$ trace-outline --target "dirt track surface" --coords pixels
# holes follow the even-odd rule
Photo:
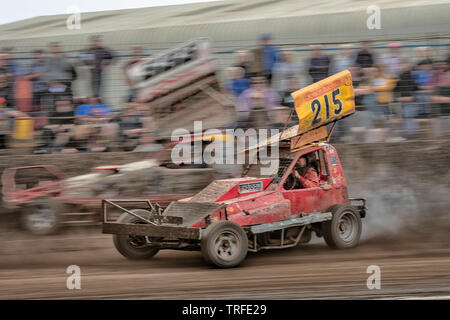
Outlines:
[[[447,242],[402,242],[385,239],[363,241],[358,248],[347,250],[331,250],[318,238],[313,243],[296,248],[250,254],[240,268],[221,270],[210,267],[205,264],[199,252],[162,251],[148,261],[128,261],[115,251],[110,236],[99,234],[100,229],[94,228],[88,231],[71,232],[61,235],[35,238],[18,233],[2,234],[0,250],[0,299],[210,299],[323,299],[450,298],[450,249]],[[66,286],[66,268],[73,263],[81,268],[81,290],[68,290]],[[368,265],[378,265],[381,270],[381,290],[369,290],[366,285],[369,276],[366,272]]]

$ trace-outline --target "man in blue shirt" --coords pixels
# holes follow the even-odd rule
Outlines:
[[[232,67],[228,69],[228,74],[229,80],[225,85],[228,91],[236,97],[239,97],[243,92],[249,88],[251,84],[251,80],[244,77],[244,69],[239,67]]]
[[[271,45],[272,38],[270,34],[262,34],[259,38],[260,47],[261,51],[261,63],[263,74],[267,79],[271,83],[273,68],[278,60],[280,50],[278,46]]]
[[[84,122],[105,122],[109,121],[113,112],[109,106],[101,103],[100,98],[96,97],[91,97],[93,98],[89,98],[89,104],[86,104],[78,106],[75,113],[75,116]]]

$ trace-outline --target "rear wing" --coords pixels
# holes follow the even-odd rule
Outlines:
[[[295,107],[299,120],[298,135],[303,134],[317,128],[321,127],[355,113],[354,91],[350,71],[346,70],[341,72],[292,93],[295,103]]]
[[[354,93],[351,75],[349,71],[345,70],[292,93],[295,104],[295,110],[298,116],[299,124],[286,129],[280,133],[275,135],[256,145],[249,147],[245,152],[269,146],[284,140],[290,140],[291,151],[295,151],[312,146],[319,143],[329,141],[335,125],[337,121],[354,113],[355,111]],[[332,124],[328,130],[327,126],[330,124]]]

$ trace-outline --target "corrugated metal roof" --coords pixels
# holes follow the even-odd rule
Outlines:
[[[76,36],[94,33],[104,33],[131,30],[136,32],[151,29],[155,29],[192,26],[189,30],[203,31],[205,25],[211,26],[218,23],[237,22],[243,23],[256,22],[257,26],[262,28],[280,24],[287,18],[293,18],[297,22],[298,30],[303,30],[306,24],[295,18],[316,16],[320,29],[334,29],[337,21],[350,29],[355,28],[359,25],[366,29],[365,22],[368,16],[366,10],[369,5],[377,4],[382,10],[382,22],[389,23],[389,15],[395,8],[397,27],[401,27],[399,23],[407,23],[410,18],[397,15],[406,9],[412,12],[419,12],[429,18],[430,25],[448,19],[450,4],[444,0],[417,0],[413,1],[397,0],[347,0],[327,1],[319,0],[315,1],[305,0],[268,0],[264,1],[250,0],[244,2],[236,0],[229,0],[206,3],[200,3],[181,5],[110,11],[86,13],[81,13],[81,30],[67,30],[66,25],[67,15],[57,15],[34,18],[7,24],[0,26],[0,40],[51,37],[70,35]],[[247,32],[242,35],[233,33],[233,36],[242,38]],[[324,14],[328,18],[317,18]],[[331,18],[338,15],[340,19]]]

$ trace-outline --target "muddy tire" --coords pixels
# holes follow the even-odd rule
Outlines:
[[[240,226],[233,222],[229,221],[219,221],[213,223],[206,228],[202,236],[201,245],[202,254],[206,262],[207,262],[221,268],[230,268],[238,266],[246,257],[248,249],[248,239],[246,233]]]
[[[55,199],[46,197],[37,199],[22,209],[21,216],[21,225],[23,229],[35,235],[48,235],[56,233],[61,228],[61,206]]]
[[[146,245],[148,238],[144,236],[120,235],[113,235],[113,241],[114,245],[118,252],[128,259],[132,260],[136,260],[147,259],[152,257],[158,253],[159,249],[153,248]],[[116,222],[121,223],[144,223],[144,222],[133,216],[126,213],[123,213]],[[141,209],[129,210],[134,213],[150,220],[149,215],[149,211]]]
[[[340,249],[351,248],[357,246],[361,235],[362,227],[361,219],[359,213],[352,206],[346,205],[336,205],[330,208],[333,215],[331,220],[322,223],[322,233],[325,241],[330,248]]]

